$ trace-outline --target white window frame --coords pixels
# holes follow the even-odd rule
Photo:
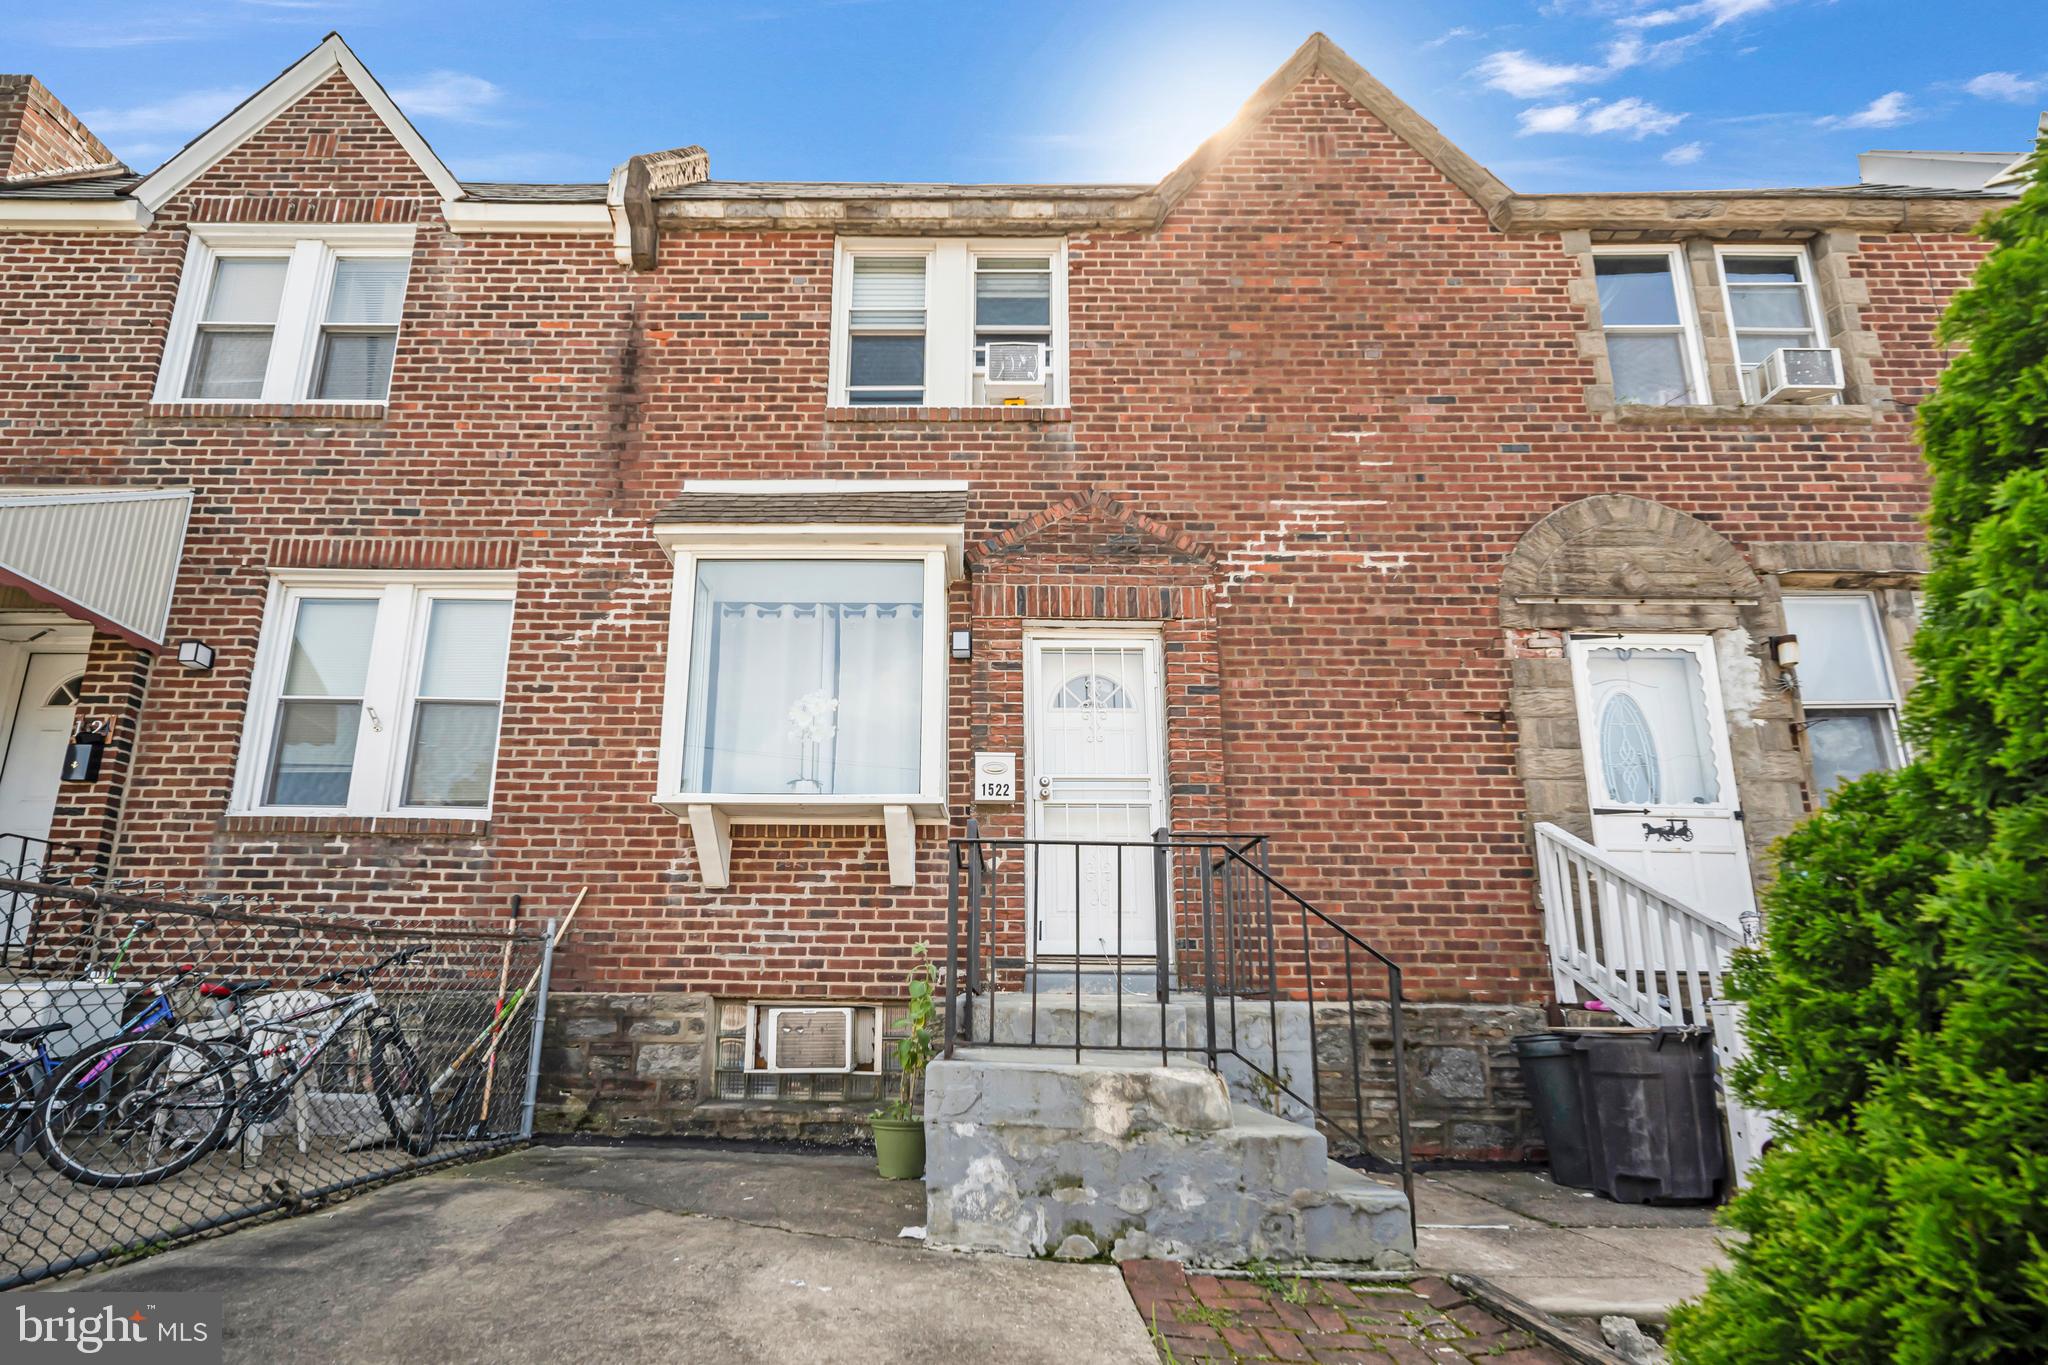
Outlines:
[[[1598,300],[1598,260],[1605,258],[1661,256],[1669,262],[1688,391],[1685,404],[1670,404],[1657,406],[1690,406],[1708,403],[1705,362],[1696,303],[1693,295],[1685,250],[1679,245],[1602,245],[1594,247],[1591,254],[1594,279],[1594,309],[1599,316],[1603,339],[1612,334],[1667,335],[1672,329],[1669,325],[1609,324]],[[1616,388],[1616,404],[1627,404]],[[1612,376],[1612,358],[1609,352],[1610,379]]]
[[[310,395],[320,349],[319,344],[337,259],[362,257],[411,258],[416,230],[411,225],[194,224],[192,228],[154,394],[154,402],[208,404],[326,401],[382,405],[385,399],[312,400]],[[255,398],[213,399],[185,396],[200,324],[217,263],[220,258],[279,258],[289,261],[261,395]],[[402,307],[398,343],[404,341]]]
[[[998,405],[974,404],[974,311],[975,263],[978,256],[1047,256],[1051,263],[1051,336],[1049,340],[1050,383],[1042,406],[1064,406],[1068,400],[1068,249],[1064,238],[878,239],[840,238],[835,251],[828,375],[828,404],[848,407],[849,337],[853,257],[860,256],[917,256],[926,259],[924,400],[920,406],[953,408]]]
[[[443,819],[488,819],[492,797],[477,807],[403,805],[407,765],[432,603],[444,598],[517,602],[513,574],[452,572],[397,575],[380,571],[307,570],[273,572],[251,686],[231,810],[237,814],[311,816],[389,816]],[[359,729],[348,802],[339,806],[267,805],[264,796],[297,603],[304,598],[353,598],[379,601],[362,700],[366,715]],[[498,741],[501,745],[507,703],[501,678]],[[498,748],[493,747],[492,798],[495,794]],[[508,671],[512,624],[508,622]]]
[[[1891,642],[1885,630],[1882,605],[1872,592],[1853,590],[1827,591],[1787,591],[1782,594],[1783,599],[1856,599],[1864,605],[1876,648],[1876,653],[1888,696],[1882,698],[1809,702],[1801,694],[1800,707],[1807,717],[1839,711],[1880,711],[1884,712],[1883,738],[1889,749],[1888,757],[1893,770],[1911,760],[1898,723],[1904,700],[1892,654]],[[1806,754],[1811,778],[1811,750]]]
[[[950,585],[962,576],[963,528],[929,525],[790,524],[656,525],[655,536],[673,562],[672,596],[655,803],[687,819],[698,853],[700,873],[707,887],[725,887],[730,881],[730,828],[735,824],[812,824],[883,825],[892,882],[897,885],[914,884],[915,824],[944,824],[949,817],[946,787],[949,676],[948,601]],[[698,564],[720,560],[850,560],[914,561],[923,565],[925,614],[921,661],[919,779],[916,791],[870,794],[703,793],[683,790]],[[716,484],[730,490],[782,490],[791,492],[961,489],[959,484],[873,481],[753,483]]]
[[[1797,243],[1772,245],[1746,243],[1738,245],[1715,244],[1715,260],[1722,303],[1729,329],[1730,346],[1734,354],[1739,375],[1751,372],[1759,366],[1741,361],[1740,342],[1742,331],[1769,332],[1768,328],[1740,328],[1737,323],[1725,260],[1732,256],[1795,258],[1816,349],[1829,348],[1831,344],[1814,281],[1811,259],[1805,245]]]

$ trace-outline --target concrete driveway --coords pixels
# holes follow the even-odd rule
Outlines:
[[[1054,1361],[1082,1365],[1154,1361],[1153,1349],[1116,1269],[927,1252],[898,1233],[923,1221],[923,1186],[880,1181],[868,1156],[738,1152],[704,1147],[536,1148],[386,1187],[324,1211],[253,1228],[68,1283],[64,1288],[221,1291],[225,1296],[226,1360],[254,1365],[555,1359],[600,1362],[856,1362]]]

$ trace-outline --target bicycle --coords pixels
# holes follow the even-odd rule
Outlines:
[[[14,1029],[0,1033],[0,1043],[32,1049],[0,1066],[0,1149],[4,1149],[30,1120],[37,1091],[62,1066],[62,1060],[52,1054],[43,1040],[47,1035],[69,1031],[67,1025],[62,1022]]]
[[[371,1088],[394,1141],[415,1157],[430,1153],[436,1138],[430,1078],[371,984],[376,975],[427,950],[423,945],[399,950],[369,967],[336,970],[315,979],[311,986],[360,980],[360,990],[242,1027],[252,1044],[280,1034],[282,1042],[247,1048],[225,1039],[201,1039],[175,1033],[103,1040],[67,1060],[36,1101],[32,1120],[38,1149],[53,1168],[76,1183],[104,1189],[160,1183],[281,1113],[296,1087],[342,1034],[360,1021],[367,1035]],[[330,1015],[318,1026],[304,1021]],[[265,1059],[287,1059],[281,1068]]]

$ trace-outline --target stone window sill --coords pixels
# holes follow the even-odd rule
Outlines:
[[[228,835],[269,835],[330,834],[401,840],[446,839],[478,839],[488,837],[491,828],[489,819],[398,816],[367,816],[242,814],[225,817],[222,830]]]
[[[213,421],[255,420],[305,422],[371,422],[384,420],[387,406],[383,403],[305,402],[154,402],[149,403],[147,415],[151,420]]]
[[[864,406],[828,406],[825,415],[827,422],[868,423],[902,423],[925,422],[1053,424],[1070,422],[1073,416],[1071,406],[984,406],[950,407]]]
[[[1653,406],[1652,405],[1607,405],[1595,409],[1622,425],[1669,427],[1731,425],[1808,425],[1841,426],[1868,425],[1876,422],[1880,409],[1869,404],[1778,404],[1756,405],[1708,404]]]

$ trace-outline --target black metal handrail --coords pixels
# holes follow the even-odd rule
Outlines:
[[[1296,892],[1271,871],[1269,840],[1262,834],[1156,831],[1151,840],[985,837],[971,819],[965,836],[949,840],[949,900],[945,962],[944,1055],[952,1058],[958,1046],[1040,1048],[1040,980],[1071,976],[1074,995],[1073,1051],[1077,1064],[1088,1051],[1158,1052],[1161,1065],[1199,1049],[1211,1070],[1247,1073],[1275,1108],[1281,1096],[1355,1144],[1368,1163],[1399,1175],[1413,1207],[1413,1180],[1403,1021],[1403,983],[1399,964]],[[1369,1055],[1360,1040],[1360,966],[1384,972],[1397,1151],[1390,1161],[1373,1150],[1363,1079]],[[1114,926],[1097,952],[1083,952],[1084,860],[1090,851],[1107,856],[1115,893],[1104,898]],[[1317,1017],[1319,1005],[1340,1004],[1350,1058],[1351,1110],[1347,1119],[1322,1084],[1323,1046],[1329,1025]],[[1072,876],[1073,951],[1038,952],[1049,849],[1054,877]],[[1126,952],[1127,873],[1149,863],[1154,937],[1151,951]],[[1306,1009],[1310,1094],[1304,1094],[1282,1059],[1282,1004],[1298,1001]],[[1132,975],[1150,975],[1159,1012],[1158,1037],[1129,1038],[1125,1026],[1126,981]],[[1199,991],[1203,1020],[1202,1042],[1170,1038],[1166,1008],[1177,984],[1188,997]],[[1084,1006],[1089,973],[1107,978],[1114,1003],[1112,1028],[1105,1036],[1091,1036]],[[998,999],[1007,984],[1024,1000],[1027,1012],[1021,1037],[999,1038]],[[1023,870],[1023,904],[1005,909],[998,882],[999,863],[1014,851]],[[1269,1058],[1244,1044],[1240,1010],[1263,1006]],[[1298,978],[1294,926],[1279,923],[1291,910],[1299,922]],[[1329,979],[1341,948],[1341,992]],[[1099,888],[1104,858],[1098,855],[1094,870]]]
[[[37,942],[36,927],[39,903],[36,893],[22,888],[24,884],[42,884],[77,877],[87,871],[81,846],[18,833],[0,833],[0,878],[17,886],[0,889],[0,968],[27,965],[32,946]]]

